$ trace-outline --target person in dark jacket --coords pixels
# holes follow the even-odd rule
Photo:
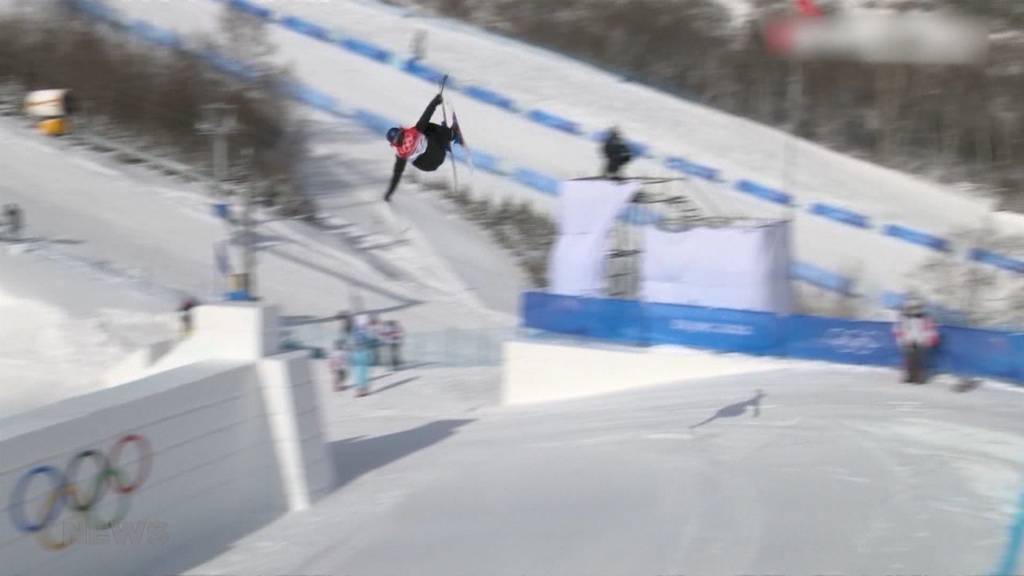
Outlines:
[[[460,142],[459,130],[456,123],[451,128],[444,124],[435,124],[430,121],[436,109],[443,101],[442,95],[438,94],[430,103],[415,126],[410,128],[394,127],[388,130],[387,139],[396,155],[392,178],[384,199],[388,202],[396,189],[408,161],[412,160],[413,165],[422,171],[431,172],[437,170],[444,162],[453,142]]]
[[[620,178],[619,170],[632,160],[632,153],[630,148],[621,136],[619,129],[616,127],[612,127],[603,145],[603,150],[606,161],[605,177],[610,178]]]
[[[935,323],[925,310],[924,303],[916,298],[910,298],[904,307],[897,322],[893,326],[893,334],[903,354],[904,364],[904,382],[923,384],[927,381],[927,370],[930,355],[939,342],[940,336]]]
[[[10,240],[15,241],[19,240],[21,235],[21,231],[23,227],[23,218],[22,211],[19,205],[12,203],[4,206],[4,218]]]
[[[178,309],[179,314],[181,338],[187,337],[192,334],[193,326],[193,309],[198,306],[198,302],[193,297],[188,297],[183,300]]]

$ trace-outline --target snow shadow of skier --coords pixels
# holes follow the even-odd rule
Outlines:
[[[364,475],[452,437],[458,429],[473,422],[472,418],[436,421],[405,431],[370,438],[358,437],[332,442],[330,446],[330,450],[335,470],[335,490]]]
[[[748,407],[753,408],[753,417],[756,418],[760,416],[760,406],[761,400],[766,396],[759,388],[753,398],[748,400],[726,406],[718,410],[715,414],[703,421],[690,427],[690,429],[695,429],[706,425],[721,418],[737,417],[745,414]]]

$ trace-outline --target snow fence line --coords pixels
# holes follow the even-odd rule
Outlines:
[[[613,343],[637,346],[673,345],[759,356],[775,356],[843,364],[894,367],[901,363],[901,355],[892,333],[893,323],[800,315],[779,315],[771,313],[623,300],[567,296],[529,291],[523,295],[521,324],[526,328]],[[933,370],[957,375],[992,378],[1024,385],[1024,334],[942,325],[940,329],[941,341],[931,360]]]
[[[445,72],[424,64],[414,58],[404,59],[367,41],[356,39],[346,34],[327,32],[323,26],[273,10],[250,0],[212,0],[225,3],[232,8],[254,15],[320,41],[332,42],[342,48],[385,64],[392,65],[432,83],[439,83]],[[476,85],[464,85],[449,77],[449,87],[481,102],[521,116],[528,121],[569,134],[601,140],[606,136],[607,130],[589,130],[580,123],[548,111],[520,106],[513,99],[494,90]],[[925,232],[914,230],[898,225],[889,225],[880,229],[881,233],[890,238],[942,252],[951,252],[952,243],[947,239]],[[848,209],[819,203],[813,203],[807,207],[807,213],[865,230],[875,229],[869,217]],[[678,156],[666,155],[660,157],[667,168],[712,182],[721,184],[729,181],[718,168],[694,162]],[[745,179],[734,182],[733,189],[772,203],[800,208],[791,194]],[[975,261],[1023,274],[1019,265],[1004,265],[1009,258],[995,254],[996,258],[982,258]],[[657,158],[650,146],[640,142],[627,141],[633,152],[638,157]],[[537,180],[519,181],[531,188]],[[504,175],[509,172],[493,172]]]
[[[524,186],[549,196],[557,196],[559,180],[526,167],[510,165],[495,155],[456,146],[452,156],[461,163],[469,163],[491,174],[508,178]],[[302,103],[343,120],[353,121],[375,132],[383,132],[399,123],[369,110],[343,107],[333,96],[295,82],[285,88],[289,96]],[[142,40],[178,50],[191,51],[172,32],[138,20],[124,22],[115,11],[99,0],[74,0],[84,13],[137,36]],[[792,277],[824,290],[847,296],[855,296],[852,279],[807,263],[798,263],[793,268]],[[288,28],[322,40],[326,39],[375,60],[393,62],[394,58],[384,58],[386,51],[367,42],[321,33],[322,27],[314,28],[297,19],[290,19]],[[220,71],[245,79],[255,79],[259,73],[255,68],[210,50],[193,53]],[[734,186],[739,191],[776,204],[799,207],[791,194],[748,180],[740,180]],[[671,169],[715,183],[726,182],[718,169],[691,162],[681,157],[671,156],[665,158],[665,165]],[[847,210],[818,203],[809,208],[809,212],[843,223],[870,230],[868,217]],[[929,247],[951,245],[946,240],[899,226],[889,226],[887,237]],[[977,262],[1024,274],[1024,262],[986,251],[975,250]],[[279,20],[270,9],[245,0],[215,0],[270,21]],[[430,81],[439,80],[441,72],[419,64],[406,62],[402,68]],[[639,226],[657,221],[652,213],[630,215],[629,221]],[[539,116],[561,125],[564,131],[575,131],[576,123],[564,123],[553,115]],[[490,101],[500,97],[510,106],[517,109],[511,99],[491,91]],[[649,147],[637,143],[633,150],[649,156]],[[449,79],[451,89],[461,89],[458,83]],[[591,137],[602,138],[604,133],[598,132]]]
[[[287,512],[305,509],[334,488],[334,467],[322,435],[317,395],[307,352],[278,353],[276,342],[278,314],[274,306],[251,303],[196,307],[194,333],[158,359],[152,370],[126,383],[62,401],[3,420],[0,447],[0,492],[3,496],[0,532],[5,572],[24,576],[131,575],[150,572],[154,566],[205,560],[181,555],[198,544],[204,550],[225,546]],[[71,497],[72,486],[82,498]]]

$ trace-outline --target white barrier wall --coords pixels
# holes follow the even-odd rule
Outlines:
[[[724,355],[690,350],[633,348],[516,341],[506,343],[501,402],[505,405],[526,404],[586,397],[691,379],[706,378],[746,373],[769,369],[772,365],[761,359],[731,355]]]
[[[287,511],[302,509],[331,489],[333,478],[320,431],[320,419],[307,353],[298,352],[255,359],[205,359],[119,386],[51,405],[0,422],[0,574],[21,576],[160,575],[180,573]],[[256,317],[273,317],[273,309],[251,305],[248,314],[227,313],[241,325],[264,332]],[[196,339],[207,340],[197,325]],[[258,340],[251,333],[245,342]]]

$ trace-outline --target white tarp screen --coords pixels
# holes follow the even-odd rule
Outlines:
[[[781,313],[789,313],[793,307],[790,282],[789,227],[784,221],[760,226],[742,226],[723,228],[698,228],[679,233],[669,233],[650,226],[646,228],[642,269],[642,300],[653,302]]]
[[[552,251],[549,263],[549,292],[577,296],[603,296],[605,284],[604,269],[609,232],[616,218],[640,186],[635,183],[618,183],[606,180],[563,181],[559,189],[559,236]]]

